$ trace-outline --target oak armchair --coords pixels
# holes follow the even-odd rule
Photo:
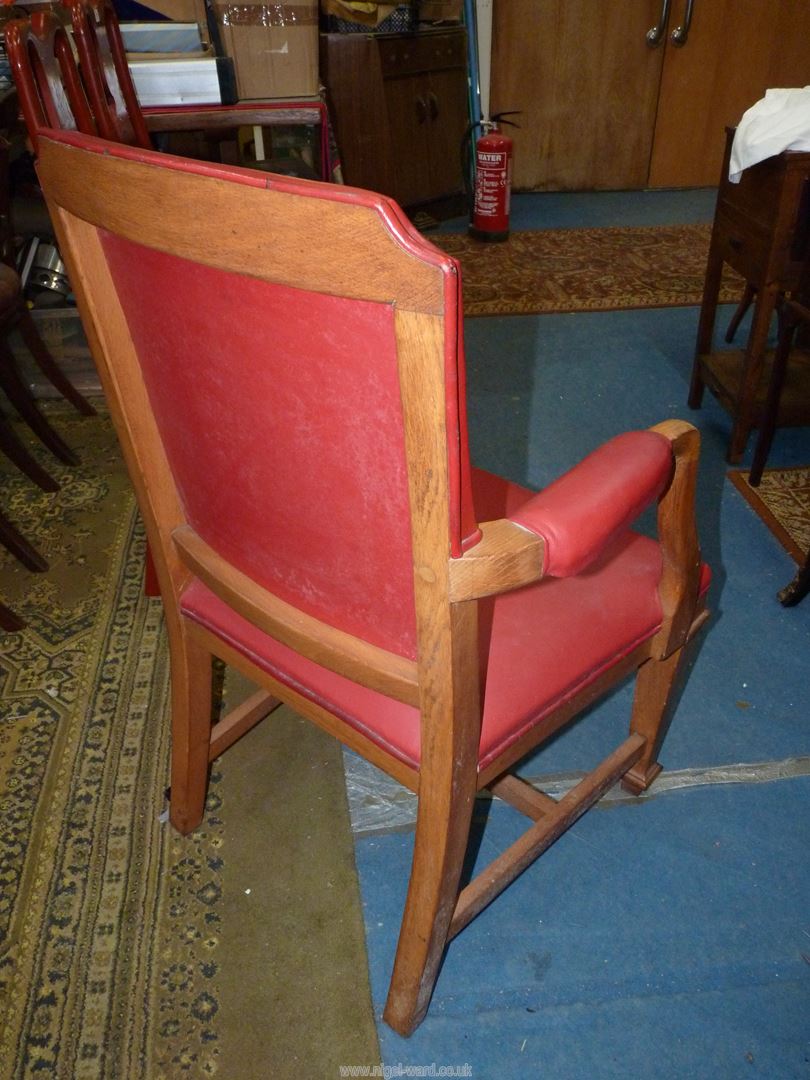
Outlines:
[[[471,467],[467,444],[459,266],[416,233],[394,202],[369,192],[173,158],[70,133],[42,132],[38,169],[144,517],[164,600],[172,666],[171,822],[187,834],[202,818],[210,761],[282,700],[419,794],[415,852],[385,1020],[406,1035],[423,1019],[447,942],[618,780],[638,794],[654,781],[672,686],[687,643],[703,619],[707,573],[701,563],[692,513],[698,446],[696,429],[677,421],[618,436],[538,495]],[[511,774],[516,763],[620,679],[637,674],[629,737],[558,803]],[[475,794],[486,787],[533,819],[526,834],[461,891],[459,885]],[[260,687],[253,698],[211,727],[211,657],[236,666]],[[629,532],[628,525],[645,506],[658,501],[658,540]]]

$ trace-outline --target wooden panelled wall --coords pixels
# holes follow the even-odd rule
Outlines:
[[[492,111],[521,109],[520,130],[510,132],[515,138],[514,184],[518,190],[575,190],[705,186],[717,184],[725,140],[724,127],[737,123],[745,109],[761,98],[767,88],[810,85],[810,0],[693,0],[693,16],[686,44],[678,48],[670,36],[684,21],[687,0],[672,0],[666,36],[656,49],[647,44],[647,33],[660,19],[663,0],[502,0],[494,5]]]

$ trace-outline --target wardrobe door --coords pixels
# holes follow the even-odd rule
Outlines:
[[[665,40],[663,31],[657,48],[648,42],[648,32],[660,22],[663,0],[512,0],[494,5],[491,111],[520,110],[519,129],[507,129],[515,144],[514,187],[525,190],[555,190],[639,188],[646,187]]]
[[[744,111],[763,96],[767,88],[804,86],[810,84],[810,3],[800,0],[673,0],[648,184],[653,187],[713,186],[717,184],[725,143],[725,126],[736,126]],[[679,47],[672,38],[680,26],[687,40]]]

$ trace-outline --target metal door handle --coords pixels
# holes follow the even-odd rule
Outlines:
[[[420,124],[425,123],[428,117],[428,107],[425,98],[420,95],[415,100],[417,120]]]
[[[670,36],[673,45],[680,47],[686,45],[692,21],[694,4],[694,0],[686,0],[686,4],[683,24],[675,28]]]
[[[659,22],[647,31],[646,40],[649,47],[654,48],[661,44],[666,33],[671,3],[671,0],[662,0],[662,4]]]

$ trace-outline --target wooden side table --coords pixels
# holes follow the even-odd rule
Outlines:
[[[793,291],[798,284],[804,260],[810,247],[810,153],[785,152],[744,170],[740,184],[729,183],[728,170],[734,129],[727,129],[727,138],[705,280],[688,405],[699,408],[706,385],[734,419],[727,455],[729,462],[740,461],[752,429],[760,424],[765,392],[766,345],[772,316],[780,293]],[[756,295],[749,337],[744,350],[714,350],[713,340],[721,278],[724,262],[740,272]],[[779,424],[810,424],[810,370],[799,374],[809,383],[785,394],[780,413]]]

